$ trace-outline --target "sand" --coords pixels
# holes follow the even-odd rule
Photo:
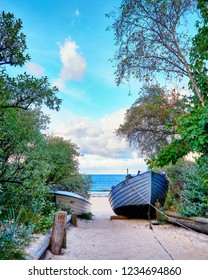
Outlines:
[[[50,260],[168,260],[172,259],[179,260],[208,260],[208,236],[169,224],[161,225],[153,225],[153,230],[150,229],[148,220],[132,219],[119,220],[115,219],[110,220],[111,215],[115,215],[112,211],[107,197],[91,197],[92,204],[91,209],[93,215],[93,220],[89,221],[78,219],[77,227],[70,226],[67,232],[67,248],[62,250],[62,255],[56,256],[51,254],[47,254],[45,259]]]

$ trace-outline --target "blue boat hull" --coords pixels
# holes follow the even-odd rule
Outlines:
[[[115,214],[135,218],[133,217],[142,218],[155,217],[156,212],[154,207],[156,202],[159,202],[161,206],[164,205],[168,189],[168,183],[167,179],[163,176],[159,174],[155,173],[151,171],[148,171],[133,177],[125,180],[113,187],[109,194],[109,201],[113,210]]]

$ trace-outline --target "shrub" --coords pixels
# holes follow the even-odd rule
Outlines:
[[[8,219],[1,222],[0,233],[0,260],[21,260],[26,259],[26,255],[24,250],[27,245],[28,245],[31,238],[32,228],[32,227],[25,226],[25,225],[19,222],[20,214],[16,219],[13,211],[10,211],[9,214]]]
[[[204,216],[208,215],[208,156],[202,156],[197,160],[196,164],[192,165],[192,168],[185,170],[184,175],[184,187],[181,193],[181,201],[180,205],[179,210],[182,215],[189,216]]]
[[[165,172],[167,178],[169,182],[169,188],[164,207],[165,209],[175,211],[177,212],[179,208],[180,200],[180,194],[184,187],[185,182],[184,173],[185,172],[191,168],[195,164],[192,162],[188,161],[184,159],[179,159],[175,165],[171,164],[161,169],[162,168],[154,168],[154,171],[160,173]]]
[[[86,213],[81,214],[83,215],[79,215],[79,218],[86,220],[92,220],[93,218],[93,214],[90,212]]]

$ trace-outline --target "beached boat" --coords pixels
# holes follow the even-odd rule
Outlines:
[[[156,212],[154,207],[156,202],[159,202],[161,206],[164,204],[166,197],[168,189],[168,181],[164,176],[159,174],[152,171],[148,171],[134,176],[126,176],[126,180],[121,182],[112,188],[109,194],[109,201],[113,211],[117,215],[121,215],[129,217],[141,217],[139,218],[155,217]]]
[[[89,213],[90,211],[90,206],[91,204],[89,200],[82,196],[72,192],[64,191],[51,191],[51,193],[55,195],[56,199],[56,204],[64,208],[70,208],[72,212],[78,215],[82,215],[84,213]]]

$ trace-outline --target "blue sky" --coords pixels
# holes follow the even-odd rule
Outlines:
[[[115,131],[123,121],[125,112],[136,100],[141,84],[131,84],[131,95],[129,95],[129,85],[116,86],[114,80],[114,70],[112,60],[115,51],[113,31],[105,31],[112,20],[104,16],[122,3],[120,0],[24,0],[0,0],[0,9],[12,13],[23,21],[23,31],[26,35],[27,46],[31,61],[22,68],[9,68],[8,71],[12,76],[25,71],[35,76],[47,76],[51,84],[59,88],[59,96],[63,101],[59,112],[50,111],[44,108],[45,113],[50,116],[51,122],[48,133],[60,136],[77,144],[82,155],[79,159],[81,172],[90,174],[101,173],[125,173],[128,167],[130,173],[137,173],[138,169],[143,171],[147,168],[143,159],[138,157],[137,152],[130,148],[128,143],[116,137]],[[189,30],[193,33],[194,20],[189,21],[190,26]]]
[[[45,110],[46,114],[50,115],[51,123],[48,132],[69,139],[78,145],[82,155],[79,160],[81,173],[125,173],[127,168],[132,173],[136,173],[138,169],[145,170],[146,166],[143,159],[137,157],[137,153],[131,149],[125,141],[116,138],[114,131],[123,121],[125,110],[130,107],[137,97],[138,86],[134,84],[131,97],[128,93],[130,85],[115,86],[113,64],[109,61],[113,56],[115,48],[113,37],[113,32],[105,31],[111,20],[105,17],[115,6],[119,6],[121,0],[92,0],[88,1],[84,0],[0,0],[1,10],[14,13],[15,17],[23,21],[23,31],[26,35],[27,46],[31,61],[22,68],[8,69],[13,75],[25,71],[36,76],[48,76],[52,85],[58,86],[60,91],[59,96],[63,101],[59,113]]]

